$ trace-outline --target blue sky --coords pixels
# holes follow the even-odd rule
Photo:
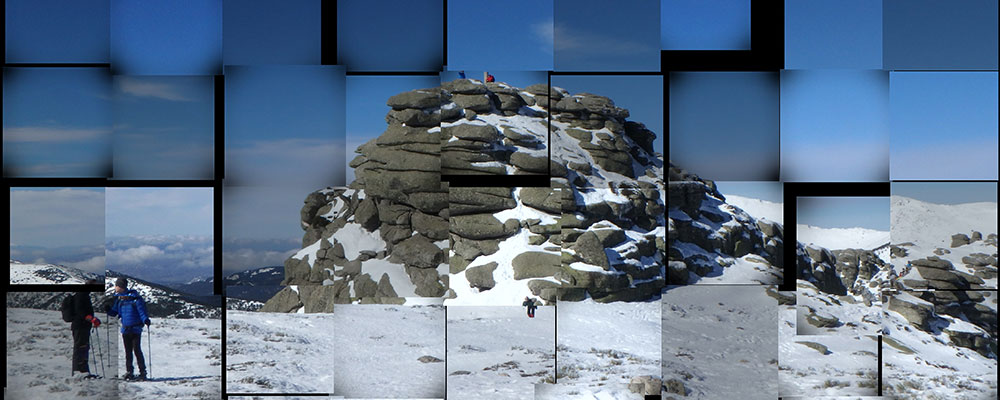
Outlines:
[[[393,95],[417,89],[438,87],[441,81],[438,76],[348,76],[346,80],[347,98],[352,100],[346,103],[347,111],[346,125],[347,139],[346,155],[344,162],[347,183],[353,182],[354,178],[353,169],[346,165],[357,155],[354,151],[362,144],[382,134],[386,128],[385,116],[391,108],[386,105],[386,101]]]
[[[785,0],[785,69],[828,69],[832,68],[877,69],[882,68],[882,1],[861,0],[816,1]]]
[[[997,182],[892,182],[891,187],[891,194],[895,196],[901,196],[932,203],[941,204],[958,204],[980,202],[997,202]]]
[[[305,185],[317,189],[330,185],[344,185],[345,129],[345,74],[343,66],[238,66],[226,68],[226,179],[228,185]]]
[[[115,76],[114,81],[114,134],[113,138],[114,178],[119,179],[212,179],[214,167],[214,86],[212,77],[199,77]]]
[[[670,159],[674,164],[706,179],[719,180],[741,180],[764,181],[777,179],[779,139],[778,132],[778,79],[775,73],[741,72],[695,72],[691,73],[671,73],[670,78]]]
[[[745,181],[715,181],[718,191],[725,195],[733,195],[763,200],[775,203],[783,203],[783,188],[781,182]]]
[[[272,0],[223,0],[223,60],[226,65],[269,64],[319,64],[321,55],[321,0],[276,1]]]
[[[281,265],[290,252],[301,249],[301,240],[303,233],[300,220],[300,210],[307,195],[320,188],[307,187],[238,187],[226,186],[223,193],[223,268],[229,271],[238,271],[272,265]]]
[[[9,0],[5,2],[6,62],[17,63],[107,63],[110,59],[110,9],[109,0]]]
[[[72,266],[92,272],[104,272],[105,203],[105,188],[11,188],[10,193],[9,212],[10,258],[25,262],[53,263]]]
[[[599,0],[554,0],[554,68],[561,71],[660,71],[660,2],[656,0],[644,0],[610,3]]]
[[[448,70],[474,69],[513,70],[551,70],[553,66],[553,0],[515,0],[505,2],[501,5],[482,1],[452,1],[448,3]]]
[[[888,72],[875,70],[827,70],[789,71],[781,71],[781,172],[783,181],[883,181],[888,179],[889,149],[889,122],[888,107],[889,97]]]
[[[997,180],[998,114],[998,76],[996,72],[894,72],[890,74],[891,162],[891,179],[948,179],[952,180],[975,179]]]
[[[222,0],[182,0],[147,2],[139,2],[127,0],[111,0],[111,55],[116,74],[139,75],[211,75],[221,73],[222,59]]]
[[[561,75],[552,77],[552,85],[563,88],[574,94],[584,92],[605,96],[613,100],[617,106],[628,109],[630,113],[628,120],[643,123],[658,136],[652,145],[655,151],[662,152],[664,132],[663,127],[663,77],[659,76],[575,76]]]
[[[375,2],[364,0],[343,0],[337,2],[337,16],[338,64],[346,66],[350,71],[439,71],[443,63],[443,13],[442,2],[438,0],[386,0]],[[487,30],[480,33],[483,39],[483,46],[488,41]]]
[[[4,68],[3,109],[4,175],[28,177],[51,176],[78,177],[104,177],[109,171],[111,159],[111,77],[107,69],[47,68]]]
[[[660,42],[663,50],[750,50],[750,0],[662,0],[661,5],[661,23]]]
[[[114,187],[106,189],[106,232],[108,237],[155,235],[188,235],[209,236],[213,235],[213,188],[118,188]]]
[[[998,69],[998,4],[996,0],[980,0],[953,2],[943,2],[935,0],[883,0],[883,49],[883,62],[886,69]]]
[[[824,228],[847,228],[858,227],[889,232],[890,224],[890,201],[888,197],[798,197],[796,201],[796,223],[809,225]]]

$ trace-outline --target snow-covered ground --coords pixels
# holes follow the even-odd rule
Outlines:
[[[336,353],[334,337],[335,325],[332,314],[265,313],[228,310],[226,315],[227,343],[227,392],[232,393],[334,393],[334,369],[331,364],[331,353]]]
[[[948,248],[951,242],[951,235],[958,233],[970,234],[971,231],[979,231],[985,236],[989,233],[997,233],[997,203],[989,202],[971,203],[952,205],[934,204],[900,196],[891,196],[890,216],[892,239],[893,243],[911,242],[925,246],[932,246]]]
[[[797,334],[802,335],[878,335],[881,330],[881,319],[882,305],[877,295],[870,306],[866,306],[862,297],[851,294],[840,296],[820,291],[813,284],[803,280],[798,280],[796,293],[797,327]]]
[[[72,342],[70,324],[63,322],[59,311],[16,308],[8,308],[5,320],[7,352],[5,400],[57,398],[61,399],[78,398],[107,399],[117,397],[117,381],[112,379],[100,379],[84,380],[80,379],[83,375],[77,373],[75,378],[71,378]],[[93,373],[100,374],[100,360],[90,363],[90,368]],[[104,326],[100,332],[102,349],[106,346]],[[116,347],[116,342],[112,340],[111,345]],[[96,342],[93,350],[96,357]]]
[[[796,335],[796,306],[781,306],[779,313],[779,368],[778,379],[780,396],[806,396],[811,399],[815,396],[877,396],[878,374],[878,344],[876,335]]]
[[[89,279],[100,280],[100,275],[84,271],[76,268],[60,265],[24,263],[14,260],[10,260],[9,277],[9,284],[83,284]]]
[[[903,283],[911,279],[922,279],[916,268],[906,269],[905,267],[909,261],[935,256],[952,263],[956,270],[972,275],[976,271],[961,260],[973,254],[993,255],[997,253],[997,246],[981,240],[953,248],[951,236],[957,234],[972,236],[973,231],[980,232],[984,239],[990,234],[997,234],[997,203],[987,202],[952,205],[934,204],[899,196],[891,196],[891,230],[892,244],[905,250],[907,255],[892,259],[893,269]],[[997,288],[997,278],[984,279],[983,287]]]
[[[797,241],[805,245],[812,244],[832,250],[849,249],[860,249],[871,250],[888,243],[890,239],[890,232],[856,227],[852,228],[824,228],[801,224],[796,225]]]
[[[535,386],[535,400],[575,399],[633,399],[641,396],[629,391],[627,386],[631,379],[645,375],[659,377],[661,373],[661,305],[660,301],[641,303],[614,303],[602,304],[589,300],[576,303],[563,302],[557,306],[557,375],[556,384],[539,384]]]
[[[783,223],[783,204],[752,198],[722,193],[724,194],[727,203],[736,206],[743,210],[748,214],[758,219],[764,219],[779,223]]]
[[[153,399],[218,399],[221,395],[221,321],[217,319],[187,319],[161,318],[154,321],[150,332],[144,330],[142,341],[142,351],[149,367],[150,380],[145,382],[130,382],[120,381],[119,386],[119,398],[140,400]],[[119,377],[125,374],[125,351],[120,342],[117,326],[111,326],[112,343],[117,351],[117,371]],[[138,374],[138,365],[134,370]]]
[[[900,314],[886,309],[883,320],[883,325],[886,334],[883,338],[883,394],[899,399],[957,399],[972,400],[997,398],[997,361],[983,356],[971,349],[951,345],[948,335],[937,329],[935,334],[916,329]],[[965,321],[950,316],[938,314],[947,323],[939,326],[945,326],[949,329],[974,332],[982,330]],[[997,292],[979,292],[988,297],[986,302],[978,303],[996,311],[997,304],[991,301],[990,297],[995,298]],[[894,296],[903,296],[912,302],[913,295],[898,293]]]
[[[541,307],[537,309],[534,318],[527,317],[525,308],[515,306],[495,307],[455,306],[448,308],[448,366],[448,399],[531,399],[534,395],[534,385],[547,379],[552,381],[555,361],[555,307]]]
[[[684,384],[686,398],[705,399],[739,398],[744,399],[776,399],[778,394],[778,338],[777,334],[778,308],[776,300],[765,293],[766,286],[724,286],[692,285],[669,287],[662,296],[662,376],[664,381],[675,379]]]
[[[334,394],[354,399],[369,397],[392,398],[408,397],[417,398],[443,398],[445,394],[445,309],[441,306],[405,306],[348,304],[335,306],[331,319],[336,329],[336,334],[332,334],[333,330],[322,330],[325,334],[335,336],[335,342],[332,346],[312,347],[313,353],[322,348],[329,348],[333,353],[331,369],[329,363],[331,358],[328,353],[320,352],[328,370],[336,370]]]

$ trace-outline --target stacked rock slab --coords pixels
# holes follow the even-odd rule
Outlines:
[[[449,274],[463,273],[471,288],[489,291],[495,284],[496,263],[471,263],[498,250],[500,243],[524,232],[531,243],[545,246],[543,251],[521,253],[513,258],[513,279],[525,281],[532,292],[547,300],[580,300],[589,296],[600,301],[642,300],[658,295],[664,281],[664,191],[661,155],[652,151],[653,134],[640,124],[625,121],[629,111],[614,106],[610,99],[586,94],[573,96],[561,89],[536,84],[522,90],[502,83],[456,80],[435,88],[415,90],[390,97],[386,132],[356,149],[357,157],[350,163],[357,179],[346,188],[327,188],[308,195],[302,208],[303,251],[285,261],[285,284],[299,287],[280,291],[269,310],[315,309],[303,295],[303,286],[320,286],[338,303],[353,301],[385,303],[401,302],[401,286],[413,285],[417,297],[449,297]],[[552,171],[552,188],[450,188],[441,181],[442,174],[547,174]],[[523,206],[549,214],[556,223],[508,218],[501,221],[493,214]],[[563,110],[560,121],[548,131],[549,96],[578,103],[583,109]],[[402,284],[369,273],[369,263],[398,265],[410,281]],[[379,236],[379,246],[351,252],[342,232]],[[569,145],[570,153],[547,156],[550,140]],[[601,270],[584,272],[569,265],[582,262]],[[622,254],[609,258],[603,250],[618,247]],[[580,131],[591,135],[585,140],[572,136]]]
[[[728,208],[725,197],[717,189],[714,182],[699,177],[671,164],[668,171],[668,205],[669,283],[674,284],[688,284],[693,276],[706,276],[716,268],[725,267],[716,261],[716,256],[739,258],[751,254],[759,256],[753,259],[769,263],[774,281],[765,283],[776,283],[781,281],[783,260],[783,228],[781,224],[762,220],[756,220],[743,212],[723,212],[720,208]],[[681,247],[697,246],[699,252],[684,252]]]

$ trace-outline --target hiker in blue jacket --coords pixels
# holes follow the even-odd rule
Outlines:
[[[118,316],[121,322],[121,332],[126,354],[126,374],[123,379],[130,380],[145,380],[147,375],[145,360],[141,348],[141,338],[143,325],[149,326],[151,322],[147,314],[144,300],[136,290],[127,290],[127,278],[119,277],[115,284],[115,301],[107,310],[108,316]],[[139,367],[139,376],[134,375],[132,358],[133,354]]]

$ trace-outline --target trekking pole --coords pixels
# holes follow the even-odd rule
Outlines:
[[[93,351],[92,352],[93,337],[88,335],[89,337],[89,342],[90,348],[88,348],[88,352],[90,353],[90,357],[93,361],[94,365],[94,370],[96,371],[97,364],[97,360],[95,355]],[[90,368],[88,364],[88,366],[88,371]]]
[[[105,363],[104,355],[102,346],[100,346],[99,328],[94,328],[94,330],[97,337],[97,341],[98,355],[100,359],[101,363],[101,367],[102,377],[106,376]]]
[[[108,359],[108,368],[112,368],[111,363],[111,351],[112,351],[110,343],[110,329],[109,325],[106,324],[106,342],[107,346],[105,347],[109,350]],[[106,312],[106,318],[105,322],[107,323],[110,322],[110,318],[109,313]]]
[[[149,363],[148,367],[149,379],[152,379],[152,375],[151,371],[152,365],[151,339],[151,327],[147,325],[147,344]]]

